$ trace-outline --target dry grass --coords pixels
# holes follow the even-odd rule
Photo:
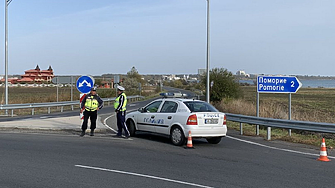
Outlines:
[[[55,87],[8,87],[8,103],[11,104],[39,103],[50,102],[57,102],[57,88]],[[62,87],[58,89],[58,101],[71,101],[71,87]],[[116,92],[115,89],[100,89],[96,90],[100,97],[105,98],[111,98],[116,96]],[[27,115],[32,114],[32,109],[18,109],[12,113],[15,115]],[[5,88],[0,86],[0,100],[1,98],[0,104],[3,105],[5,104]],[[48,108],[34,108],[34,114],[44,114],[48,113]],[[73,86],[73,101],[79,100],[80,94],[78,90]],[[155,94],[155,87],[146,87],[147,89],[149,88],[151,92],[143,92],[141,96],[147,96]],[[50,108],[51,112],[60,112],[62,107],[54,107]],[[126,91],[127,96],[134,95],[139,95],[138,91],[134,92]],[[64,111],[72,109],[70,106],[65,106]],[[0,111],[0,115],[5,115],[5,110]],[[79,109],[79,105],[75,106],[74,105],[74,109]],[[13,112],[8,112],[10,114]]]
[[[320,122],[335,123],[335,89],[330,89],[320,88],[314,89],[306,88],[302,88],[296,94],[292,94],[291,107],[291,119],[294,120]],[[260,94],[260,102],[259,111],[260,117],[269,117],[279,119],[288,119],[288,113],[289,109],[288,100],[288,94]],[[245,96],[241,99],[229,100],[224,100],[217,104],[214,105],[220,110],[231,113],[247,115],[256,116],[256,91],[255,87],[247,86],[242,87]]]
[[[57,88],[55,87],[42,87],[44,88],[38,87],[34,88],[16,87],[9,87],[8,92],[8,103],[11,104],[35,103],[48,102],[56,102],[57,100]],[[69,87],[58,88],[58,101],[70,101],[71,99],[71,88]],[[2,86],[0,89],[1,99],[1,104],[5,104],[5,90]],[[79,100],[79,93],[76,88],[73,88],[73,100]]]

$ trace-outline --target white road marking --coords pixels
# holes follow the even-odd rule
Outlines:
[[[142,174],[130,172],[123,171],[117,170],[107,169],[103,168],[95,167],[80,165],[74,165],[77,167],[89,169],[91,169],[103,171],[118,173],[123,174],[129,175],[142,177],[154,179],[171,182],[176,183],[193,186],[198,187],[209,188],[213,188],[211,187],[193,183],[185,182],[182,181],[165,178],[154,176]]]
[[[44,119],[51,118],[53,116],[41,116],[40,119]]]
[[[243,142],[259,146],[267,148],[272,149],[283,151],[294,153],[302,154],[304,155],[319,156],[319,154],[315,154],[311,153],[303,152],[287,149],[285,149],[269,146],[261,144],[254,142],[241,139],[226,135],[228,136],[225,137],[232,139]],[[328,158],[332,158],[335,159],[335,157],[329,156],[328,157]]]
[[[112,117],[116,115],[115,114],[111,114],[113,115],[106,117],[108,118],[105,118],[103,123],[104,125],[115,133],[117,133],[117,131],[112,128],[111,127],[107,125],[107,120]],[[132,111],[128,111],[131,112],[136,110],[130,110]]]
[[[109,116],[106,118],[105,118],[103,123],[104,125],[115,133],[117,133],[117,131],[112,128],[111,127],[106,124],[108,123],[106,123],[108,119],[116,115],[114,114],[110,116]]]

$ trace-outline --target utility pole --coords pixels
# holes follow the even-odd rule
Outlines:
[[[210,54],[209,37],[209,6],[210,2],[211,1],[207,0],[207,47],[206,60],[206,64],[207,78],[206,87],[207,91],[206,92],[206,102],[210,103],[210,76],[209,71],[210,73],[209,69],[210,67],[209,65],[210,63],[209,58],[210,60],[209,56]]]
[[[8,105],[8,5],[10,4],[12,0],[5,0],[5,105]],[[8,111],[6,109],[6,115],[8,115]]]

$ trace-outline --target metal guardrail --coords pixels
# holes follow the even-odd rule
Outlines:
[[[228,121],[239,122],[240,124],[240,134],[243,135],[243,123],[254,125],[261,125],[267,127],[267,139],[270,140],[271,138],[271,127],[290,129],[303,130],[316,132],[327,133],[335,133],[335,124],[327,123],[323,123],[303,121],[276,119],[267,118],[251,116],[241,115],[236,114],[226,113],[227,119]],[[50,107],[61,107],[61,112],[63,112],[63,106],[71,106],[71,110],[74,110],[74,105],[78,105],[80,104],[79,100],[76,101],[64,101],[60,102],[38,103],[14,104],[0,105],[0,110],[11,110],[11,115],[13,118],[15,109],[32,109],[31,115],[34,115],[34,108],[48,108],[48,114],[50,114]],[[137,96],[127,96],[128,101],[136,101],[143,98],[143,96],[135,95]],[[109,105],[109,103],[115,100],[115,96],[114,98],[103,98],[102,100]]]
[[[316,132],[327,133],[335,133],[335,124],[327,123],[323,123],[304,121],[287,120],[279,119],[275,119],[259,117],[251,116],[241,115],[226,113],[227,119],[227,120],[240,123],[240,133],[242,136],[243,132],[243,123],[254,125],[260,125],[268,127],[267,132],[267,139],[271,141],[271,127],[290,129],[303,130]]]
[[[11,117],[15,116],[14,115],[14,110],[17,109],[32,109],[32,114],[30,115],[34,115],[35,114],[34,111],[35,108],[48,108],[48,114],[52,113],[51,112],[51,107],[61,107],[61,110],[59,111],[63,112],[64,106],[71,106],[71,110],[74,110],[74,105],[79,105],[80,103],[80,101],[78,100],[76,101],[65,101],[59,102],[39,103],[32,103],[20,104],[16,104],[0,105],[0,110],[11,110]],[[136,101],[145,97],[137,95],[135,96],[127,96],[127,100],[131,102],[132,101]],[[113,101],[116,99],[115,97],[113,98],[103,98],[104,103],[108,103],[107,105],[111,105],[109,103]]]

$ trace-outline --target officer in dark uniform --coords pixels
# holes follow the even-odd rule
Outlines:
[[[125,136],[125,138],[129,138],[130,135],[127,127],[125,123],[126,110],[127,100],[126,94],[124,92],[125,88],[121,86],[117,86],[118,92],[118,97],[115,99],[114,106],[117,118],[117,123],[118,131],[116,135],[117,137],[121,137],[122,135],[122,130],[124,130]]]
[[[94,136],[94,129],[96,128],[97,112],[99,110],[103,107],[103,102],[96,92],[96,87],[92,87],[90,93],[85,96],[81,103],[81,114],[84,110],[83,116],[84,114],[84,120],[82,126],[82,131],[80,136],[84,136],[87,128],[88,121],[89,117],[91,122],[90,130],[91,128],[90,136]]]

